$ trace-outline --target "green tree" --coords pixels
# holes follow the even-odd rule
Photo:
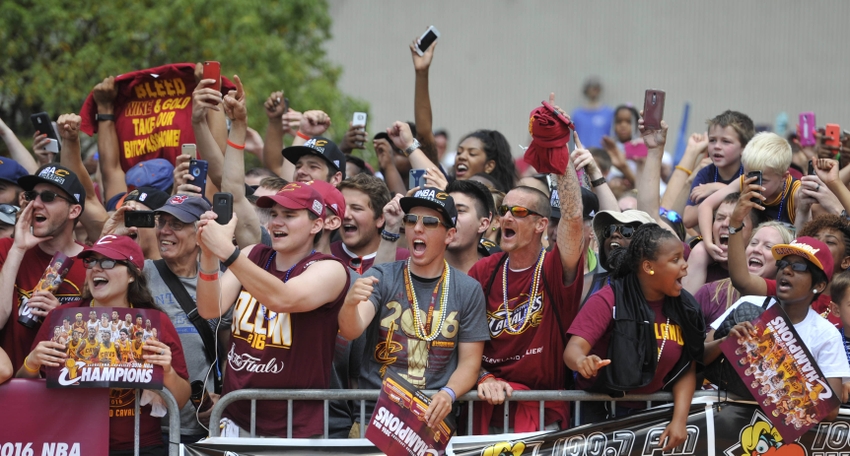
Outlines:
[[[332,117],[333,125],[329,135],[340,139],[347,128],[352,111],[366,111],[366,103],[345,95],[336,86],[342,69],[328,61],[322,46],[330,37],[330,20],[327,3],[320,0],[263,1],[259,0],[122,0],[84,3],[68,0],[38,0],[16,1],[0,0],[0,116],[22,139],[31,136],[34,131],[29,120],[30,113],[47,111],[54,119],[63,112],[77,112],[93,86],[107,76],[171,63],[219,60],[224,76],[240,75],[249,97],[249,124],[263,134],[267,119],[261,106],[270,92],[283,89],[295,110],[322,109]]]

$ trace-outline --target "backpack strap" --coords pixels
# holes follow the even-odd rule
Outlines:
[[[171,291],[173,295],[190,321],[195,327],[203,342],[207,358],[210,363],[215,363],[218,357],[214,333],[207,320],[201,317],[198,313],[196,302],[189,294],[177,276],[168,268],[163,259],[152,261],[163,280],[163,281]],[[215,390],[220,392],[221,384],[221,380],[216,367],[214,376],[215,382]]]

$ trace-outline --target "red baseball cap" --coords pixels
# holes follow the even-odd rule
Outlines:
[[[786,256],[791,255],[796,255],[805,258],[816,267],[823,271],[826,276],[827,280],[831,280],[833,275],[834,263],[832,255],[827,245],[821,241],[810,237],[800,237],[789,244],[778,244],[773,246],[771,250],[775,260],[780,260]]]
[[[261,208],[272,208],[276,203],[287,209],[294,210],[306,209],[320,218],[324,218],[324,201],[321,195],[313,186],[298,182],[291,182],[285,186],[276,194],[272,196],[263,196],[258,199],[256,205]]]
[[[344,197],[338,188],[327,182],[326,181],[315,181],[306,182],[306,184],[312,186],[318,191],[325,203],[325,207],[329,209],[340,218],[344,219],[346,206]]]
[[[106,235],[77,255],[77,258],[83,259],[97,253],[114,260],[122,260],[127,261],[133,264],[141,271],[144,266],[144,256],[141,248],[134,240],[127,236]]]

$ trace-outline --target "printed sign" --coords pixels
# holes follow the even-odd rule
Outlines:
[[[374,409],[370,423],[365,435],[378,448],[388,454],[397,455],[401,454],[418,455],[443,455],[455,429],[455,424],[449,422],[450,417],[443,421],[434,429],[428,427],[425,421],[425,415],[431,400],[396,373],[389,370],[382,384],[381,393]]]
[[[839,400],[833,392],[810,352],[800,338],[781,306],[773,305],[752,323],[757,334],[746,339],[727,338],[721,345],[721,349],[779,434],[787,441],[795,440],[813,426],[822,420],[839,405]]]
[[[48,388],[80,387],[85,388],[129,388],[162,389],[163,383],[162,367],[151,364],[142,357],[150,351],[143,350],[144,342],[150,339],[158,340],[161,311],[126,308],[93,307],[89,308],[66,308],[53,310],[52,321],[58,323],[53,328],[53,342],[65,344],[68,357],[64,366],[53,368],[45,367]]]

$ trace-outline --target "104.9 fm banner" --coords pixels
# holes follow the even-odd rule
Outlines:
[[[48,388],[99,388],[103,387],[120,388],[163,389],[163,371],[161,367],[151,364],[144,359],[144,343],[149,339],[157,340],[160,327],[160,312],[143,309],[99,307],[56,309],[51,321],[56,323],[51,330],[53,334],[52,341],[65,345],[68,356],[64,365],[57,367],[45,367]]]

